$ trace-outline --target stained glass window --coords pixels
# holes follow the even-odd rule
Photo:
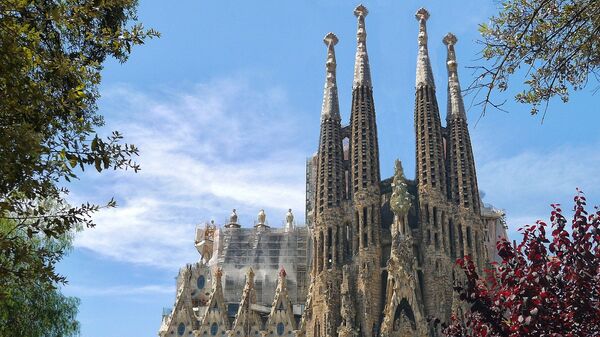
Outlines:
[[[181,336],[185,333],[185,327],[184,323],[180,323],[178,326],[177,331],[178,335]]]
[[[210,328],[210,332],[212,336],[213,336],[217,335],[219,326],[218,325],[217,323],[213,323]]]
[[[280,322],[280,323],[277,324],[277,334],[280,336],[284,334],[284,330],[285,330],[284,324]]]

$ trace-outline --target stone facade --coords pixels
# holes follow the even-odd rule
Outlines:
[[[416,73],[414,119],[416,142],[416,176],[413,182],[404,177],[401,163],[397,161],[395,177],[381,181],[375,108],[366,40],[365,18],[369,12],[361,4],[354,11],[358,24],[350,125],[342,126],[338,110],[334,47],[337,37],[330,33],[324,38],[327,46],[326,79],[321,117],[321,135],[317,155],[308,161],[307,221],[311,224],[314,247],[311,287],[299,334],[307,337],[350,336],[439,336],[439,328],[430,318],[448,320],[452,312],[462,309],[452,290],[453,283],[461,276],[453,261],[468,254],[481,269],[495,256],[494,243],[498,236],[506,236],[502,212],[482,205],[477,184],[475,165],[458,75],[455,51],[456,37],[449,33],[442,41],[447,47],[448,95],[446,126],[442,126],[436,95],[436,88],[428,51],[427,21],[430,13],[420,8],[416,14],[419,30],[417,38],[418,51]],[[349,145],[344,152],[345,141]]]
[[[481,269],[491,260],[496,259],[495,240],[506,235],[502,211],[482,203],[478,189],[475,165],[458,75],[455,51],[456,37],[449,33],[442,41],[447,47],[448,95],[446,126],[442,126],[436,95],[436,88],[428,52],[427,11],[420,8],[416,14],[418,25],[414,120],[416,143],[416,175],[414,181],[405,178],[400,160],[396,161],[395,174],[390,178],[381,180],[375,107],[367,46],[366,17],[369,11],[361,4],[354,11],[358,23],[350,123],[343,126],[339,110],[335,48],[338,38],[331,32],[323,39],[327,48],[325,85],[321,113],[318,151],[307,161],[306,218],[307,226],[295,226],[291,209],[286,215],[284,228],[271,228],[266,221],[266,214],[261,209],[253,228],[244,228],[239,224],[235,209],[222,229],[213,223],[197,229],[195,244],[201,256],[199,263],[182,268],[178,277],[176,301],[172,309],[164,315],[158,336],[297,337],[380,337],[439,336],[439,327],[430,318],[447,321],[453,313],[464,309],[453,293],[452,286],[461,276],[453,261],[468,254]]]

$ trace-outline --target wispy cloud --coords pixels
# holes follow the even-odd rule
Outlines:
[[[265,208],[272,224],[278,225],[288,207],[295,209],[300,220],[304,206],[304,187],[306,144],[283,91],[277,88],[258,90],[242,80],[234,79],[201,84],[182,92],[163,91],[147,93],[126,86],[105,89],[102,106],[112,125],[126,135],[127,141],[135,144],[141,149],[140,162],[142,170],[139,174],[115,173],[85,176],[82,183],[89,187],[75,191],[78,199],[85,200],[99,196],[116,196],[120,206],[115,209],[100,212],[95,219],[98,225],[95,229],[85,231],[78,236],[75,245],[121,261],[173,268],[198,259],[193,245],[195,224],[213,218],[221,224],[234,206],[238,210],[242,221],[249,226],[260,208]]]
[[[478,164],[478,172],[479,186],[486,191],[486,199],[492,202],[497,206],[506,209],[509,228],[512,234],[516,233],[516,229],[526,224],[532,224],[538,219],[549,219],[550,203],[563,203],[565,211],[571,209],[572,201],[577,188],[583,189],[591,203],[600,204],[600,176],[597,171],[600,166],[600,144],[593,143],[586,145],[571,145],[554,148],[547,152],[527,150],[511,157],[493,156],[487,156],[486,161]]]
[[[173,294],[173,285],[152,285],[130,286],[126,286],[96,287],[71,285],[65,288],[65,292],[70,296],[84,297],[121,296],[136,296],[141,295],[164,294]]]

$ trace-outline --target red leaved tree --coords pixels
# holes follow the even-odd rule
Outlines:
[[[444,334],[451,337],[540,336],[571,337],[600,336],[600,210],[596,208],[592,215],[585,211],[586,199],[580,191],[574,198],[574,215],[569,228],[559,205],[552,205],[551,229],[542,220],[521,230],[524,238],[520,244],[514,246],[505,240],[498,241],[497,246],[502,261],[487,271],[485,280],[479,276],[473,263],[467,258],[458,261],[465,273],[466,281],[455,289],[470,308],[463,317],[453,317],[451,324],[444,329]]]

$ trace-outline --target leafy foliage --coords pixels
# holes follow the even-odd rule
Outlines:
[[[15,277],[23,279],[34,276],[48,284],[65,280],[54,272],[54,264],[61,256],[55,251],[47,250],[28,241],[40,236],[50,239],[58,238],[78,226],[94,226],[89,216],[102,206],[85,203],[71,208],[64,201],[69,191],[65,187],[66,183],[77,178],[77,170],[92,166],[98,171],[109,169],[140,169],[131,158],[139,153],[134,145],[124,144],[118,131],[107,137],[101,137],[94,131],[103,125],[103,119],[97,112],[98,89],[103,62],[110,56],[125,63],[133,46],[159,35],[154,30],[146,30],[136,21],[136,0],[90,1],[60,0],[5,0],[0,3],[0,159],[0,220],[8,221],[14,228],[0,233],[0,282]],[[111,207],[115,205],[112,199],[104,207]]]
[[[462,300],[472,305],[464,320],[456,317],[444,332],[446,336],[458,337],[467,336],[508,336],[512,337],[521,336],[600,336],[600,209],[589,215],[585,209],[586,200],[581,192],[575,197],[574,215],[569,229],[560,205],[554,205],[550,218],[552,222],[550,236],[547,236],[547,224],[542,221],[524,228],[522,243],[513,246],[505,240],[499,241],[497,245],[502,262],[486,272],[487,281],[480,278],[472,261],[467,258],[459,261],[466,275],[466,283],[455,288]]]
[[[490,98],[493,90],[504,91],[508,89],[510,78],[519,74],[524,75],[526,89],[514,96],[517,102],[531,104],[531,114],[538,114],[541,103],[545,103],[544,114],[551,98],[558,96],[564,102],[568,102],[570,89],[579,90],[587,86],[590,79],[599,82],[600,58],[600,2],[593,0],[507,0],[502,2],[502,9],[498,15],[491,18],[489,24],[481,24],[480,29],[483,39],[483,59],[492,60],[491,66],[481,66],[476,68],[477,77],[468,90],[484,93],[484,98],[478,103],[483,105],[483,114],[489,105],[500,109],[504,102],[495,102]]]
[[[51,289],[45,281],[39,279],[34,275],[27,273],[25,282],[22,274],[14,274],[2,279],[2,297],[0,301],[0,336],[21,336],[26,337],[59,336],[65,337],[79,335],[79,324],[76,317],[78,311],[79,299],[65,296],[57,289]],[[28,238],[25,232],[20,231],[15,235],[20,239],[19,243],[26,247],[25,251],[32,252],[43,251],[57,260],[61,258],[71,249],[73,234],[68,232],[56,238],[50,239],[41,235],[37,235],[32,238]],[[7,256],[0,256],[0,264],[5,265],[18,265],[20,269],[28,272],[37,268],[44,268],[46,256],[37,256],[33,253],[28,259],[6,261]],[[0,234],[14,229],[14,224],[6,220],[0,220]]]

